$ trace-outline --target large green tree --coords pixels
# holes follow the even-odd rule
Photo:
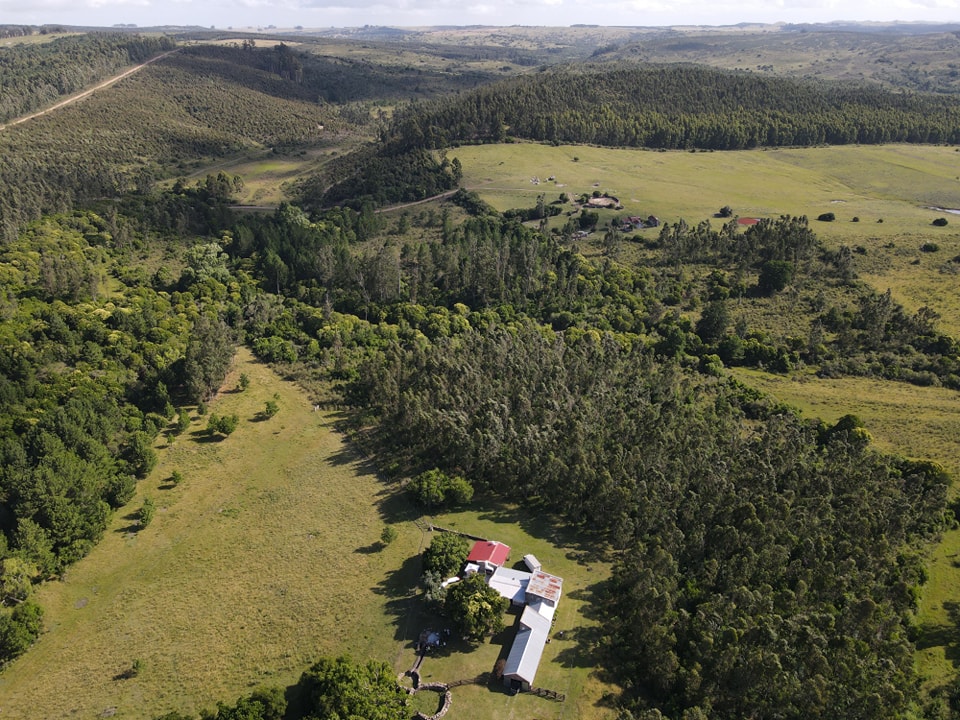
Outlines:
[[[300,685],[308,693],[311,711],[307,718],[318,720],[349,720],[362,718],[366,720],[407,720],[409,713],[406,704],[406,692],[398,685],[393,668],[385,662],[370,661],[363,663],[353,661],[348,655],[335,658],[323,658],[301,676]]]
[[[504,629],[503,615],[508,606],[508,601],[500,595],[498,591],[488,585],[484,576],[479,573],[474,573],[448,589],[444,606],[446,613],[457,625],[464,636],[471,639],[480,640],[488,635],[497,633]]]

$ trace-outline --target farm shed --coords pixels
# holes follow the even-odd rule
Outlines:
[[[510,547],[502,543],[495,541],[479,541],[474,544],[467,558],[467,562],[476,564],[486,573],[491,573],[497,568],[503,565],[509,557]]]
[[[531,573],[498,566],[489,578],[488,585],[496,590],[503,597],[507,599],[515,606],[523,606],[526,601],[528,584],[531,578]]]
[[[534,680],[551,629],[551,620],[537,613],[534,608],[528,606],[524,611],[519,621],[517,634],[504,666],[503,681],[506,687],[516,690],[530,690]]]
[[[528,554],[523,557],[523,561],[526,566],[532,573],[540,570],[542,566],[539,560],[532,554]]]

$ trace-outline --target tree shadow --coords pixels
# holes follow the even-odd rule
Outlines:
[[[117,528],[114,532],[118,534],[129,534],[138,532],[141,528],[139,510],[135,510],[121,517],[122,520],[128,521],[131,523],[123,527]]]
[[[369,555],[381,552],[386,546],[380,541],[377,541],[366,546],[360,547],[354,550],[355,553]]]
[[[200,429],[190,432],[191,439],[195,442],[203,444],[208,443],[218,443],[223,441],[227,437],[216,433],[211,434],[207,429]]]
[[[568,598],[582,603],[581,611],[586,618],[597,622],[597,625],[579,626],[572,628],[557,628],[553,634],[553,641],[562,643],[564,647],[557,653],[556,660],[565,668],[598,668],[603,666],[603,632],[601,600],[606,591],[606,582],[598,582],[566,594]]]
[[[537,538],[548,540],[556,547],[568,547],[573,549],[566,554],[569,559],[588,567],[592,564],[609,560],[606,541],[597,533],[584,526],[574,526],[554,513],[536,505],[526,504],[513,506],[494,499],[484,498],[480,501],[489,508],[478,516],[481,520],[518,525],[528,534]]]
[[[385,612],[392,618],[395,629],[394,640],[407,641],[411,647],[418,641],[420,629],[429,625],[423,623],[438,622],[438,616],[429,612],[419,595],[418,586],[422,565],[420,555],[415,555],[406,559],[399,568],[388,571],[383,579],[371,589],[375,593],[386,597]]]
[[[944,647],[944,657],[956,668],[960,667],[960,602],[949,601],[942,604],[947,613],[949,620],[949,624],[933,624],[927,623],[917,626],[915,633],[915,645],[918,650],[928,649],[934,647]]]

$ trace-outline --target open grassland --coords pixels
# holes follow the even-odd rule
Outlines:
[[[960,216],[931,208],[960,209],[960,154],[953,147],[900,145],[761,150],[734,152],[675,152],[521,143],[462,147],[449,152],[463,163],[464,184],[498,209],[533,206],[541,193],[549,203],[564,193],[606,192],[619,198],[623,211],[601,211],[601,223],[619,215],[656,216],[669,224],[684,219],[690,226],[708,219],[717,227],[722,222],[713,215],[728,204],[739,217],[777,218],[781,215],[808,216],[815,231],[829,246],[848,245],[862,249],[856,256],[856,269],[881,292],[890,288],[897,300],[913,311],[926,304],[941,314],[943,328],[960,336],[960,295],[956,292],[957,278],[947,261],[960,253]],[[836,215],[836,222],[819,222],[815,218],[830,211]],[[940,216],[949,219],[946,227],[932,227],[931,222]],[[938,252],[921,252],[924,243],[936,243]],[[551,218],[551,227],[562,225],[566,216]],[[658,231],[650,228],[642,233],[654,239]]]
[[[116,708],[116,717],[144,718],[172,710],[194,713],[221,700],[232,701],[255,685],[289,685],[318,655],[344,653],[393,661],[399,651],[377,582],[418,548],[421,534],[409,525],[400,525],[398,539],[384,551],[376,551],[383,523],[378,507],[384,487],[370,470],[351,456],[325,413],[315,412],[302,392],[241,352],[226,387],[234,387],[241,370],[252,379],[245,393],[226,392],[211,407],[211,412],[240,415],[241,423],[233,435],[219,442],[206,440],[202,418],[160,454],[161,462],[91,554],[71,568],[62,582],[51,582],[38,591],[38,600],[46,610],[45,631],[34,648],[0,675],[0,705],[6,718],[97,717],[108,708]],[[157,504],[156,516],[147,528],[137,529],[134,513],[147,495]],[[255,415],[278,393],[279,414],[269,420],[255,421]],[[135,678],[121,679],[136,659],[144,664]],[[168,479],[176,469],[186,478],[175,487]]]
[[[396,487],[385,486],[365,462],[356,458],[333,429],[334,416],[315,411],[304,393],[240,350],[222,395],[210,405],[210,413],[239,415],[242,423],[232,435],[219,441],[208,439],[202,417],[168,447],[158,442],[160,463],[128,506],[119,512],[102,542],[59,581],[40,587],[36,597],[45,610],[45,631],[32,649],[0,674],[0,705],[5,718],[97,717],[108,711],[118,718],[146,718],[173,710],[190,713],[235,699],[259,685],[289,686],[318,656],[348,653],[354,657],[387,660],[401,673],[414,663],[413,644],[423,627],[445,622],[425,610],[417,586],[420,570],[419,552],[431,539],[415,523],[419,513]],[[557,627],[566,629],[566,639],[550,644],[538,682],[568,695],[564,705],[536,697],[512,697],[496,689],[470,685],[454,690],[455,717],[470,720],[498,717],[607,717],[609,711],[597,705],[605,686],[594,677],[596,631],[584,616],[589,599],[608,569],[517,509],[495,512],[465,512],[439,518],[438,523],[504,540],[515,547],[514,558],[531,551],[566,581]],[[424,672],[430,679],[453,680],[491,670],[511,631],[491,643],[458,646],[447,658],[427,658]],[[135,513],[147,496],[158,509],[149,526],[139,529]],[[384,549],[378,540],[385,521],[394,523],[399,537]],[[267,400],[276,399],[281,411],[267,421],[256,418]],[[252,381],[245,392],[233,391],[241,371]],[[135,677],[124,677],[137,660],[143,667]],[[175,470],[185,478],[178,486],[169,480]]]

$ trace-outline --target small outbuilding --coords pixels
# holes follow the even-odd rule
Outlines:
[[[474,544],[467,558],[467,563],[474,563],[483,571],[488,574],[505,564],[509,557],[510,547],[502,543],[495,541],[479,541]]]

